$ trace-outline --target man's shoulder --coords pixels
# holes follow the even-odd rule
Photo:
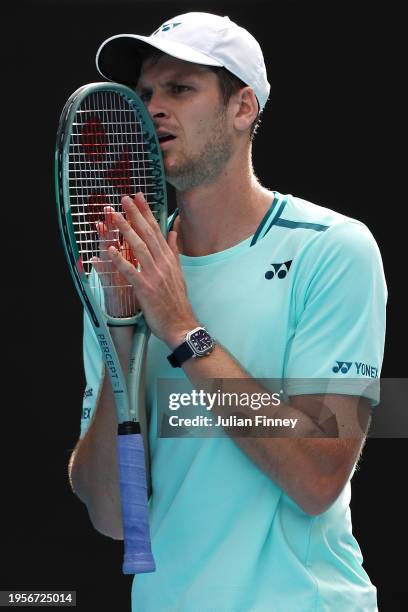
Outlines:
[[[275,224],[282,229],[282,238],[297,255],[298,264],[311,268],[323,268],[337,264],[340,260],[343,266],[358,260],[371,267],[375,260],[381,268],[381,257],[377,243],[369,228],[362,221],[348,216],[329,208],[289,194],[284,197],[286,204]]]
[[[335,246],[342,250],[364,250],[370,247],[379,250],[376,241],[370,230],[364,222],[322,205],[311,202],[305,199],[288,194],[284,198],[286,204],[275,223],[282,228],[286,228],[293,238],[297,244],[299,249],[313,244],[318,249],[325,245],[331,248]],[[290,230],[305,230],[300,232]]]
[[[292,222],[294,227],[303,225],[307,228],[324,231],[336,225],[351,224],[356,224],[365,227],[364,223],[359,220],[346,215],[326,206],[321,204],[317,204],[300,197],[289,194],[285,196],[286,204],[280,218],[288,222]]]

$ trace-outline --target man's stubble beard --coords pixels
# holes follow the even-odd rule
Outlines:
[[[226,126],[226,115],[225,108],[222,107],[216,117],[211,132],[206,132],[206,143],[202,150],[197,154],[188,158],[185,157],[181,163],[177,165],[172,169],[166,171],[166,179],[176,190],[182,192],[198,186],[208,184],[215,180],[221,173],[232,153],[232,137],[227,133]]]

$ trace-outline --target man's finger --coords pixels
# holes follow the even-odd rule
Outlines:
[[[122,205],[126,213],[127,218],[130,224],[145,241],[156,261],[167,249],[167,244],[158,224],[151,211],[142,193],[140,191],[133,199],[126,195],[122,200]]]
[[[123,257],[119,250],[112,246],[109,249],[109,254],[112,259],[113,264],[119,273],[132,285],[136,287],[140,278],[140,267],[135,265]]]
[[[95,224],[97,233],[99,238],[99,256],[105,260],[109,260],[109,257],[107,253],[108,248],[112,245],[118,248],[120,247],[119,238],[119,231],[112,226],[112,223],[109,219],[109,226],[106,222],[108,218],[111,214],[112,209],[110,207],[106,207],[107,210],[109,208],[108,215],[105,215],[105,222],[99,221]]]
[[[110,206],[104,207],[105,223],[106,230],[107,230],[105,238],[113,242],[119,241],[119,237],[118,230],[114,227],[113,220],[113,216],[115,212],[114,208]]]
[[[112,215],[112,222],[114,226],[118,228],[123,237],[124,241],[129,245],[132,254],[131,261],[134,257],[139,262],[144,271],[149,272],[153,272],[154,266],[154,260],[152,254],[147,245],[140,237],[125,218],[120,213],[114,212]]]

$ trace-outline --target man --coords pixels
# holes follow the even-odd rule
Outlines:
[[[380,255],[373,237],[362,223],[303,200],[263,188],[254,176],[251,160],[252,134],[270,93],[262,52],[251,35],[225,17],[191,12],[164,23],[151,37],[123,35],[106,40],[97,54],[99,72],[109,79],[135,85],[155,124],[161,144],[167,180],[176,188],[178,209],[172,217],[167,243],[160,233],[142,195],[122,200],[128,221],[116,213],[108,222],[120,230],[142,267],[140,272],[112,246],[110,250],[115,266],[130,282],[152,332],[149,344],[147,381],[153,488],[150,504],[152,546],[158,570],[135,577],[132,593],[133,610],[144,611],[291,612],[376,610],[376,590],[362,567],[362,554],[352,534],[349,506],[350,480],[363,446],[370,406],[379,400],[367,381],[367,370],[378,376],[383,356],[386,291]],[[175,377],[189,379],[193,386],[203,381],[240,379],[252,393],[265,390],[259,379],[284,379],[287,397],[273,414],[296,421],[297,433],[264,437],[157,438],[157,379]],[[116,419],[112,396],[95,338],[85,321],[85,364],[88,387],[84,404],[81,438],[71,458],[70,473],[74,491],[86,503],[94,527],[112,538],[122,538],[116,464]],[[111,328],[124,367],[129,355],[131,329]],[[185,342],[189,333],[206,346],[205,356],[194,355]],[[227,414],[221,405],[213,407],[218,416]]]

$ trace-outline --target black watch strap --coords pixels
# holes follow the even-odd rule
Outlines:
[[[174,350],[172,354],[167,357],[168,360],[173,367],[180,367],[183,363],[194,355],[194,352],[188,344],[187,342],[184,342]]]

